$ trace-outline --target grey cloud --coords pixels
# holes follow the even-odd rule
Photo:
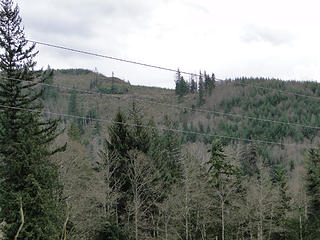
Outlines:
[[[29,29],[28,30],[41,35],[49,37],[53,35],[58,35],[56,36],[68,34],[69,36],[86,37],[90,36],[93,32],[90,26],[87,22],[76,20],[78,19],[56,19],[47,17],[45,18],[38,18],[40,17],[34,18],[34,17],[26,19],[25,23],[26,23]]]
[[[289,31],[275,29],[271,29],[266,27],[248,26],[247,26],[245,30],[245,34],[242,36],[242,40],[246,42],[266,42],[271,44],[275,46],[290,43],[293,39],[293,35],[288,32]]]
[[[126,40],[130,38],[130,33],[137,31],[143,31],[148,28],[148,21],[153,11],[162,1],[153,2],[141,0],[123,0],[119,1],[111,0],[84,0],[80,1],[72,0],[38,0],[36,4],[31,5],[26,2],[20,2],[19,4],[27,36],[35,40],[59,44],[66,46],[93,51],[102,51],[112,55],[119,56],[130,43]]]
[[[22,5],[25,18],[24,21],[31,31],[38,32],[42,34],[59,35],[67,34],[72,36],[75,35],[79,37],[87,37],[94,34],[94,30],[100,29],[101,32],[105,31],[109,31],[115,34],[120,33],[118,34],[124,33],[136,28],[143,28],[148,19],[149,14],[151,13],[155,6],[148,1],[136,0],[120,0],[122,1],[107,0],[103,1],[99,0],[89,0],[83,1],[67,0],[69,1],[56,0],[54,3],[49,0],[44,0],[38,3],[37,7],[33,9],[26,4],[20,4]]]

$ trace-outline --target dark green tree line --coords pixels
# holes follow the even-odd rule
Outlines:
[[[207,96],[211,96],[214,88],[215,88],[215,76],[213,73],[211,77],[204,71],[203,75],[200,70],[198,79],[198,83],[194,78],[194,76],[190,76],[190,80],[188,81],[187,82],[181,74],[180,70],[178,68],[175,81],[175,94],[178,95],[180,99],[189,93],[193,93],[191,94],[198,93],[199,95],[199,105],[200,105],[204,104],[206,95]]]

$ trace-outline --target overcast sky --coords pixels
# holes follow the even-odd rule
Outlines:
[[[26,37],[31,39],[131,60],[191,72],[202,70],[215,73],[218,78],[231,78],[245,76],[259,76],[298,80],[320,80],[320,27],[319,0],[313,0],[148,0],[35,0],[31,1],[19,1],[20,12],[25,28]],[[46,47],[38,46],[39,54],[37,58],[39,68],[49,65],[53,68],[77,68],[96,69],[109,77],[113,71],[119,77],[137,85],[174,87],[174,73],[157,70],[74,53]]]

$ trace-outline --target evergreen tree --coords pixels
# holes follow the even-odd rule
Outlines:
[[[183,75],[182,77],[178,68],[175,83],[176,83],[175,92],[177,96],[178,94],[179,98],[181,98],[185,95],[189,93],[189,88],[190,88],[189,84],[185,81]]]
[[[211,78],[208,76],[209,82],[207,92],[210,97],[212,94],[212,92],[215,87],[215,76],[213,72]]]
[[[204,79],[204,84],[205,92],[208,92],[208,90],[210,83],[210,77],[206,72],[205,70],[203,75]]]
[[[165,130],[162,135],[154,135],[152,141],[153,143],[150,149],[150,156],[154,159],[157,169],[159,169],[163,183],[166,188],[173,184],[178,182],[181,176],[181,165],[178,160],[180,155],[181,149],[181,145],[177,134],[169,130]],[[173,121],[166,115],[164,119],[164,124],[166,128],[175,128]]]
[[[258,169],[257,164],[259,155],[258,150],[256,145],[253,141],[248,144],[249,145],[244,145],[241,158],[242,171],[244,175],[248,175],[250,177],[258,173]]]
[[[77,94],[76,90],[72,90],[69,101],[68,110],[68,114],[73,115],[78,115],[79,113],[79,111],[77,101]]]
[[[68,130],[68,136],[72,139],[76,141],[80,141],[80,131],[77,124],[73,121],[72,121],[69,129]]]
[[[240,189],[239,173],[238,169],[229,162],[227,160],[221,141],[218,139],[214,140],[209,151],[211,152],[211,156],[208,162],[209,166],[210,180],[213,188],[213,192],[215,196],[219,203],[221,223],[221,239],[223,240],[225,239],[226,211],[227,206],[232,204],[232,198],[236,198],[232,195]]]
[[[193,75],[191,76],[190,85],[190,92],[192,93],[196,93],[197,91],[197,84],[195,80]]]
[[[144,153],[148,153],[150,146],[150,135],[147,129],[140,125],[146,125],[135,103],[134,102],[130,111],[128,119],[125,113],[119,110],[114,119],[115,123],[108,128],[109,138],[106,142],[104,152],[107,152],[118,160],[117,169],[110,169],[113,171],[112,184],[117,181],[122,183],[119,190],[121,195],[118,200],[117,209],[120,218],[124,221],[127,217],[126,207],[132,198],[131,190],[132,186],[129,179],[128,174],[130,170],[130,161],[129,151],[135,150]]]
[[[202,73],[200,71],[199,82],[198,91],[199,95],[199,99],[198,103],[200,106],[204,104],[205,100],[205,87],[204,85]]]
[[[36,78],[41,77],[33,70],[36,64],[32,58],[38,54],[34,52],[35,45],[29,46],[24,34],[18,7],[14,5],[13,0],[1,0],[0,7],[0,46],[2,50],[0,54],[0,103],[1,107],[0,122],[0,156],[1,160],[0,171],[0,218],[6,222],[5,239],[14,239],[15,234],[19,234],[18,239],[58,239],[62,228],[62,207],[60,203],[62,189],[59,182],[58,167],[49,157],[56,152],[63,149],[50,150],[50,144],[55,138],[57,134],[58,121],[43,121],[41,117],[42,105],[40,101],[42,91],[38,92],[35,88],[37,84]],[[28,82],[16,81],[14,79],[24,80]]]
[[[224,148],[223,147],[220,139],[216,139],[218,140],[214,140],[209,151],[211,152],[211,156],[208,162],[210,166],[209,171],[211,173],[213,181],[217,181],[221,174],[230,175],[231,175],[237,172],[235,168],[230,164],[225,161],[226,156],[224,152]]]
[[[309,205],[308,220],[311,227],[310,232],[311,232],[310,239],[320,239],[320,148],[310,150],[307,158],[306,165],[307,174],[306,178],[306,182],[307,194],[309,198]]]
[[[185,81],[183,76],[181,76],[180,81],[180,92],[179,96],[182,97],[185,95],[187,95],[189,92],[189,86],[187,82]]]
[[[180,86],[181,74],[179,69],[178,69],[176,74],[175,85],[176,83],[175,90],[176,95],[180,95]]]
[[[105,148],[103,152],[111,156],[117,160],[116,167],[111,166],[110,172],[113,172],[112,178],[110,180],[112,185],[116,185],[117,182],[119,182],[119,191],[120,195],[117,202],[116,211],[118,215],[120,226],[124,228],[124,219],[126,219],[126,207],[130,198],[129,193],[131,186],[127,174],[129,170],[129,161],[128,163],[129,156],[129,152],[131,148],[132,142],[130,131],[127,118],[125,114],[119,109],[114,119],[114,124],[108,127],[109,139],[106,140],[105,144]]]
[[[41,87],[43,89],[43,93],[41,97],[43,100],[47,100],[52,99],[56,102],[59,92],[59,88],[57,87],[48,86],[53,84],[53,75],[54,73],[52,69],[51,70],[49,65],[46,71],[45,70],[42,77],[45,84],[49,84]]]
[[[212,92],[215,87],[215,76],[213,73],[211,77],[210,76],[208,73],[207,75],[205,71],[203,76],[204,78],[204,85],[205,93],[210,96],[212,95]]]
[[[145,125],[144,121],[143,120],[143,116],[141,113],[141,109],[138,108],[137,104],[133,101],[131,110],[129,112],[130,119],[132,122],[134,126],[131,127],[130,135],[132,139],[132,144],[131,149],[137,149],[146,154],[149,150],[150,144],[150,139],[149,130],[141,125]]]

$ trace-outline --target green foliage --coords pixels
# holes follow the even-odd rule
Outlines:
[[[159,170],[161,176],[161,180],[167,189],[173,184],[178,182],[181,176],[181,166],[178,160],[181,150],[181,146],[178,135],[172,131],[166,130],[161,134],[154,132],[152,135],[152,142],[149,153],[154,160],[156,168]],[[165,116],[164,120],[164,124],[167,128],[176,129],[174,122],[170,120],[168,116]]]
[[[187,82],[185,81],[183,76],[181,76],[181,74],[178,68],[177,72],[176,81],[175,80],[176,85],[175,90],[176,95],[177,95],[181,98],[185,95],[189,93],[189,86]]]
[[[128,236],[126,232],[120,227],[114,223],[107,223],[104,228],[104,229],[97,233],[95,240],[127,240],[128,238]]]
[[[198,92],[199,96],[198,103],[199,106],[203,105],[205,102],[205,85],[203,80],[203,76],[202,75],[200,71],[200,74],[198,88]]]
[[[205,88],[206,93],[210,96],[212,95],[212,92],[215,87],[215,76],[216,75],[212,74],[212,77],[211,77],[204,72],[204,80],[205,78],[204,82]]]
[[[228,164],[225,160],[226,156],[224,152],[223,146],[220,140],[218,139],[214,140],[211,146],[210,153],[211,151],[211,156],[208,162],[209,166],[209,171],[211,174],[213,182],[218,181],[218,180],[221,174],[229,175],[233,175],[236,171],[236,169],[232,166],[234,165]]]
[[[44,84],[49,84],[47,85],[42,85],[42,89],[43,93],[41,97],[42,99],[46,101],[46,100],[53,99],[56,103],[59,95],[59,88],[54,86],[49,86],[52,85],[53,85],[53,77],[54,71],[50,69],[49,65],[48,68],[46,71],[44,71],[41,77]]]
[[[71,115],[78,116],[79,114],[78,104],[77,99],[77,92],[76,90],[72,90],[72,93],[71,91],[68,107],[68,114]]]
[[[155,186],[159,182],[163,187],[163,194],[168,193],[172,184],[178,182],[181,174],[179,162],[177,160],[179,155],[180,149],[179,139],[177,135],[171,131],[165,131],[160,134],[154,127],[153,121],[146,122],[143,118],[137,105],[133,103],[131,108],[128,113],[123,112],[119,110],[114,119],[114,124],[110,125],[108,129],[109,136],[105,143],[104,150],[100,153],[106,159],[112,159],[112,164],[109,164],[108,169],[112,174],[108,181],[111,186],[117,185],[119,193],[115,208],[117,213],[118,223],[121,228],[126,227],[128,223],[127,219],[131,219],[127,209],[131,207],[131,203],[136,195],[133,194],[134,187],[133,178],[135,173],[141,169],[135,168],[136,159],[131,156],[134,153],[144,156],[141,163],[148,164],[144,161],[150,161],[150,165],[154,166],[157,178],[152,180],[152,185]],[[150,211],[154,211],[156,202],[155,198],[159,201],[164,198],[152,195],[151,190],[143,192],[139,197],[145,199],[145,204],[150,204]],[[165,120],[166,126],[174,128],[174,123],[167,118]],[[107,231],[110,237],[113,236],[113,226],[109,226]],[[151,169],[145,166],[144,169]],[[150,126],[148,128],[141,126]],[[139,176],[142,177],[149,177],[147,176]]]
[[[241,167],[243,174],[251,177],[259,173],[259,171],[257,165],[258,160],[259,156],[258,148],[255,142],[251,142],[247,145],[244,145],[243,148],[241,155]]]
[[[120,86],[116,85],[112,85],[111,87],[100,87],[99,85],[98,90],[98,91],[103,94],[124,94],[128,92],[129,91],[127,87]]]
[[[307,193],[309,197],[309,219],[308,219],[313,230],[312,239],[320,239],[320,183],[320,148],[315,149],[310,149],[306,162],[306,171],[307,169],[306,181]]]
[[[134,102],[129,114],[129,118],[127,118],[126,114],[119,109],[114,119],[115,123],[108,127],[109,138],[106,142],[104,152],[108,153],[116,158],[118,163],[116,168],[111,170],[113,173],[112,182],[114,183],[118,181],[121,182],[121,186],[119,190],[122,194],[118,202],[117,208],[118,210],[118,214],[123,218],[126,214],[126,209],[128,202],[132,197],[131,187],[132,188],[128,173],[130,169],[130,161],[129,152],[132,150],[136,150],[145,153],[149,152],[150,142],[150,134],[147,128],[142,127],[139,125],[148,125],[143,121],[142,116],[137,108]]]
[[[0,174],[0,218],[6,222],[5,233],[5,239],[14,239],[21,222],[19,207],[23,209],[25,222],[19,235],[19,239],[59,239],[63,222],[63,208],[61,202],[62,187],[59,182],[58,167],[49,156],[63,148],[54,150],[48,148],[57,135],[58,120],[43,121],[41,115],[42,105],[40,101],[43,91],[38,92],[35,88],[39,74],[34,71],[35,63],[33,59],[35,45],[28,46],[28,42],[25,38],[19,15],[19,8],[10,0],[2,0],[0,12],[0,46],[2,50],[0,56],[0,104],[6,107],[1,107],[0,122],[0,153],[1,157]],[[18,79],[29,82],[15,81],[11,79]]]
[[[184,128],[185,130],[186,128],[186,132],[187,131],[189,132],[184,134],[185,136],[185,142],[196,142],[197,138],[197,128],[193,125],[193,121],[192,123],[191,121],[189,129],[187,123],[185,123]]]
[[[85,130],[84,127],[84,126],[92,121],[91,118],[95,118],[96,117],[96,113],[95,110],[89,110],[86,116],[84,110],[85,109],[79,109],[78,100],[78,95],[76,90],[72,90],[70,96],[68,106],[68,114],[74,116],[83,116],[83,118],[77,118],[76,121],[77,126],[79,130],[80,135],[83,135]],[[76,128],[72,129],[75,130],[75,129]]]
[[[95,121],[94,126],[93,134],[95,135],[99,135],[100,136],[102,126],[101,128],[101,126],[100,121]]]
[[[72,140],[76,141],[80,141],[80,131],[78,126],[76,122],[72,121],[70,126],[68,130],[68,135]]]
[[[86,75],[92,73],[92,71],[91,70],[83,69],[59,69],[61,70],[56,70],[59,72],[64,74],[75,75]]]
[[[131,126],[130,136],[131,140],[131,149],[135,149],[140,151],[144,153],[148,153],[150,146],[150,130],[144,127],[144,125],[148,125],[149,124],[144,122],[142,112],[141,114],[141,109],[139,109],[135,102],[132,102],[132,107],[129,112],[129,117],[133,124],[133,126]]]
[[[215,87],[215,76],[213,73],[211,77],[204,72],[203,76],[200,70],[199,79],[199,83],[196,82],[193,75],[191,75],[190,80],[188,83],[181,74],[180,70],[178,68],[175,81],[175,91],[176,95],[178,95],[180,100],[181,100],[183,96],[187,95],[189,93],[193,93],[191,94],[197,93],[199,94],[199,98],[198,105],[200,105],[204,104],[205,100],[205,95],[211,96],[212,92]]]
[[[191,76],[190,89],[190,93],[194,94],[195,93],[196,93],[198,89],[197,84],[197,83],[194,78],[194,76]]]
[[[277,90],[294,92],[298,94],[310,95],[309,91],[319,93],[317,83],[310,83],[286,82],[274,79],[254,78],[240,78],[231,83],[237,87],[237,91],[233,97],[220,101],[219,106],[221,111],[240,114],[254,118],[259,118],[270,119],[286,123],[290,122],[307,125],[316,126],[320,126],[320,119],[316,113],[320,111],[318,104],[314,99],[270,90],[268,88]],[[267,141],[280,142],[290,138],[297,142],[301,142],[306,138],[312,141],[317,134],[318,129],[304,127],[300,127],[272,122],[243,118],[234,119],[231,115],[225,117],[223,124],[219,126],[219,131],[222,135],[226,135],[235,137],[248,138],[254,137],[256,139]],[[291,90],[286,86],[291,86],[298,90]]]

